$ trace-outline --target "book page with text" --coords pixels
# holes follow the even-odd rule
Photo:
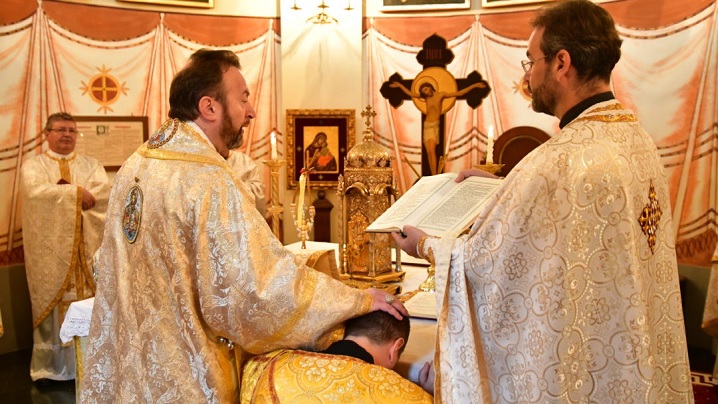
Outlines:
[[[416,226],[431,235],[439,237],[456,237],[473,222],[488,199],[494,192],[500,183],[500,180],[477,177],[469,177],[460,183],[447,193],[443,197],[439,202],[431,205],[431,210],[425,213],[422,220]]]
[[[422,213],[420,207],[426,203],[429,199],[435,199],[441,195],[441,191],[444,186],[453,186],[453,181],[457,174],[453,173],[448,173],[432,176],[427,176],[423,177],[415,184],[400,198],[372,223],[366,228],[366,232],[396,231],[401,230],[404,224],[413,223],[411,219]]]

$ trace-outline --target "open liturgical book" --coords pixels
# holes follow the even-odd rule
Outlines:
[[[437,297],[435,292],[431,292],[419,291],[403,303],[408,312],[410,317],[437,320],[438,318],[438,314]]]
[[[446,173],[432,176],[424,176],[367,228],[365,232],[399,232],[406,224],[414,226],[433,236],[442,237],[457,237],[472,224],[491,195],[497,190],[503,180],[471,176],[458,183],[454,181],[458,174],[454,173]]]

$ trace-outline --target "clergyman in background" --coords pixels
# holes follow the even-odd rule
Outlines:
[[[94,296],[95,284],[92,275],[92,258],[101,241],[110,186],[103,166],[97,159],[75,153],[75,147],[78,134],[76,122],[70,114],[61,112],[49,115],[43,132],[49,148],[46,152],[23,162],[21,170],[23,203],[22,207],[23,241],[26,273],[33,315],[33,349],[30,371],[32,380],[48,379],[53,380],[71,380],[75,378],[75,351],[73,345],[62,346],[59,336],[60,327],[70,303]]]

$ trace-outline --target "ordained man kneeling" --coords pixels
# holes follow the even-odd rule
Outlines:
[[[241,398],[242,403],[256,402],[271,403],[285,402],[298,403],[309,401],[313,402],[402,403],[432,403],[434,398],[420,387],[391,370],[396,364],[408,341],[410,329],[409,317],[405,316],[401,321],[383,312],[378,311],[354,318],[346,322],[344,339],[335,342],[322,352],[283,349],[252,358],[245,366],[243,372]]]

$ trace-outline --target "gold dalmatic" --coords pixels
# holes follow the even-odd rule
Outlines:
[[[433,398],[420,387],[391,370],[378,365],[370,364],[353,357],[295,350],[280,350],[252,358],[244,368],[241,403],[299,403],[303,402],[322,403],[372,403],[376,404],[403,403],[433,403]]]
[[[530,153],[513,169],[479,215],[468,235],[453,239],[427,239],[423,251],[434,255],[438,309],[436,370],[437,378],[437,403],[509,403],[634,402],[686,403],[693,402],[671,214],[662,216],[662,210],[670,211],[668,183],[656,145],[632,114],[614,100],[592,105],[553,137]]]

